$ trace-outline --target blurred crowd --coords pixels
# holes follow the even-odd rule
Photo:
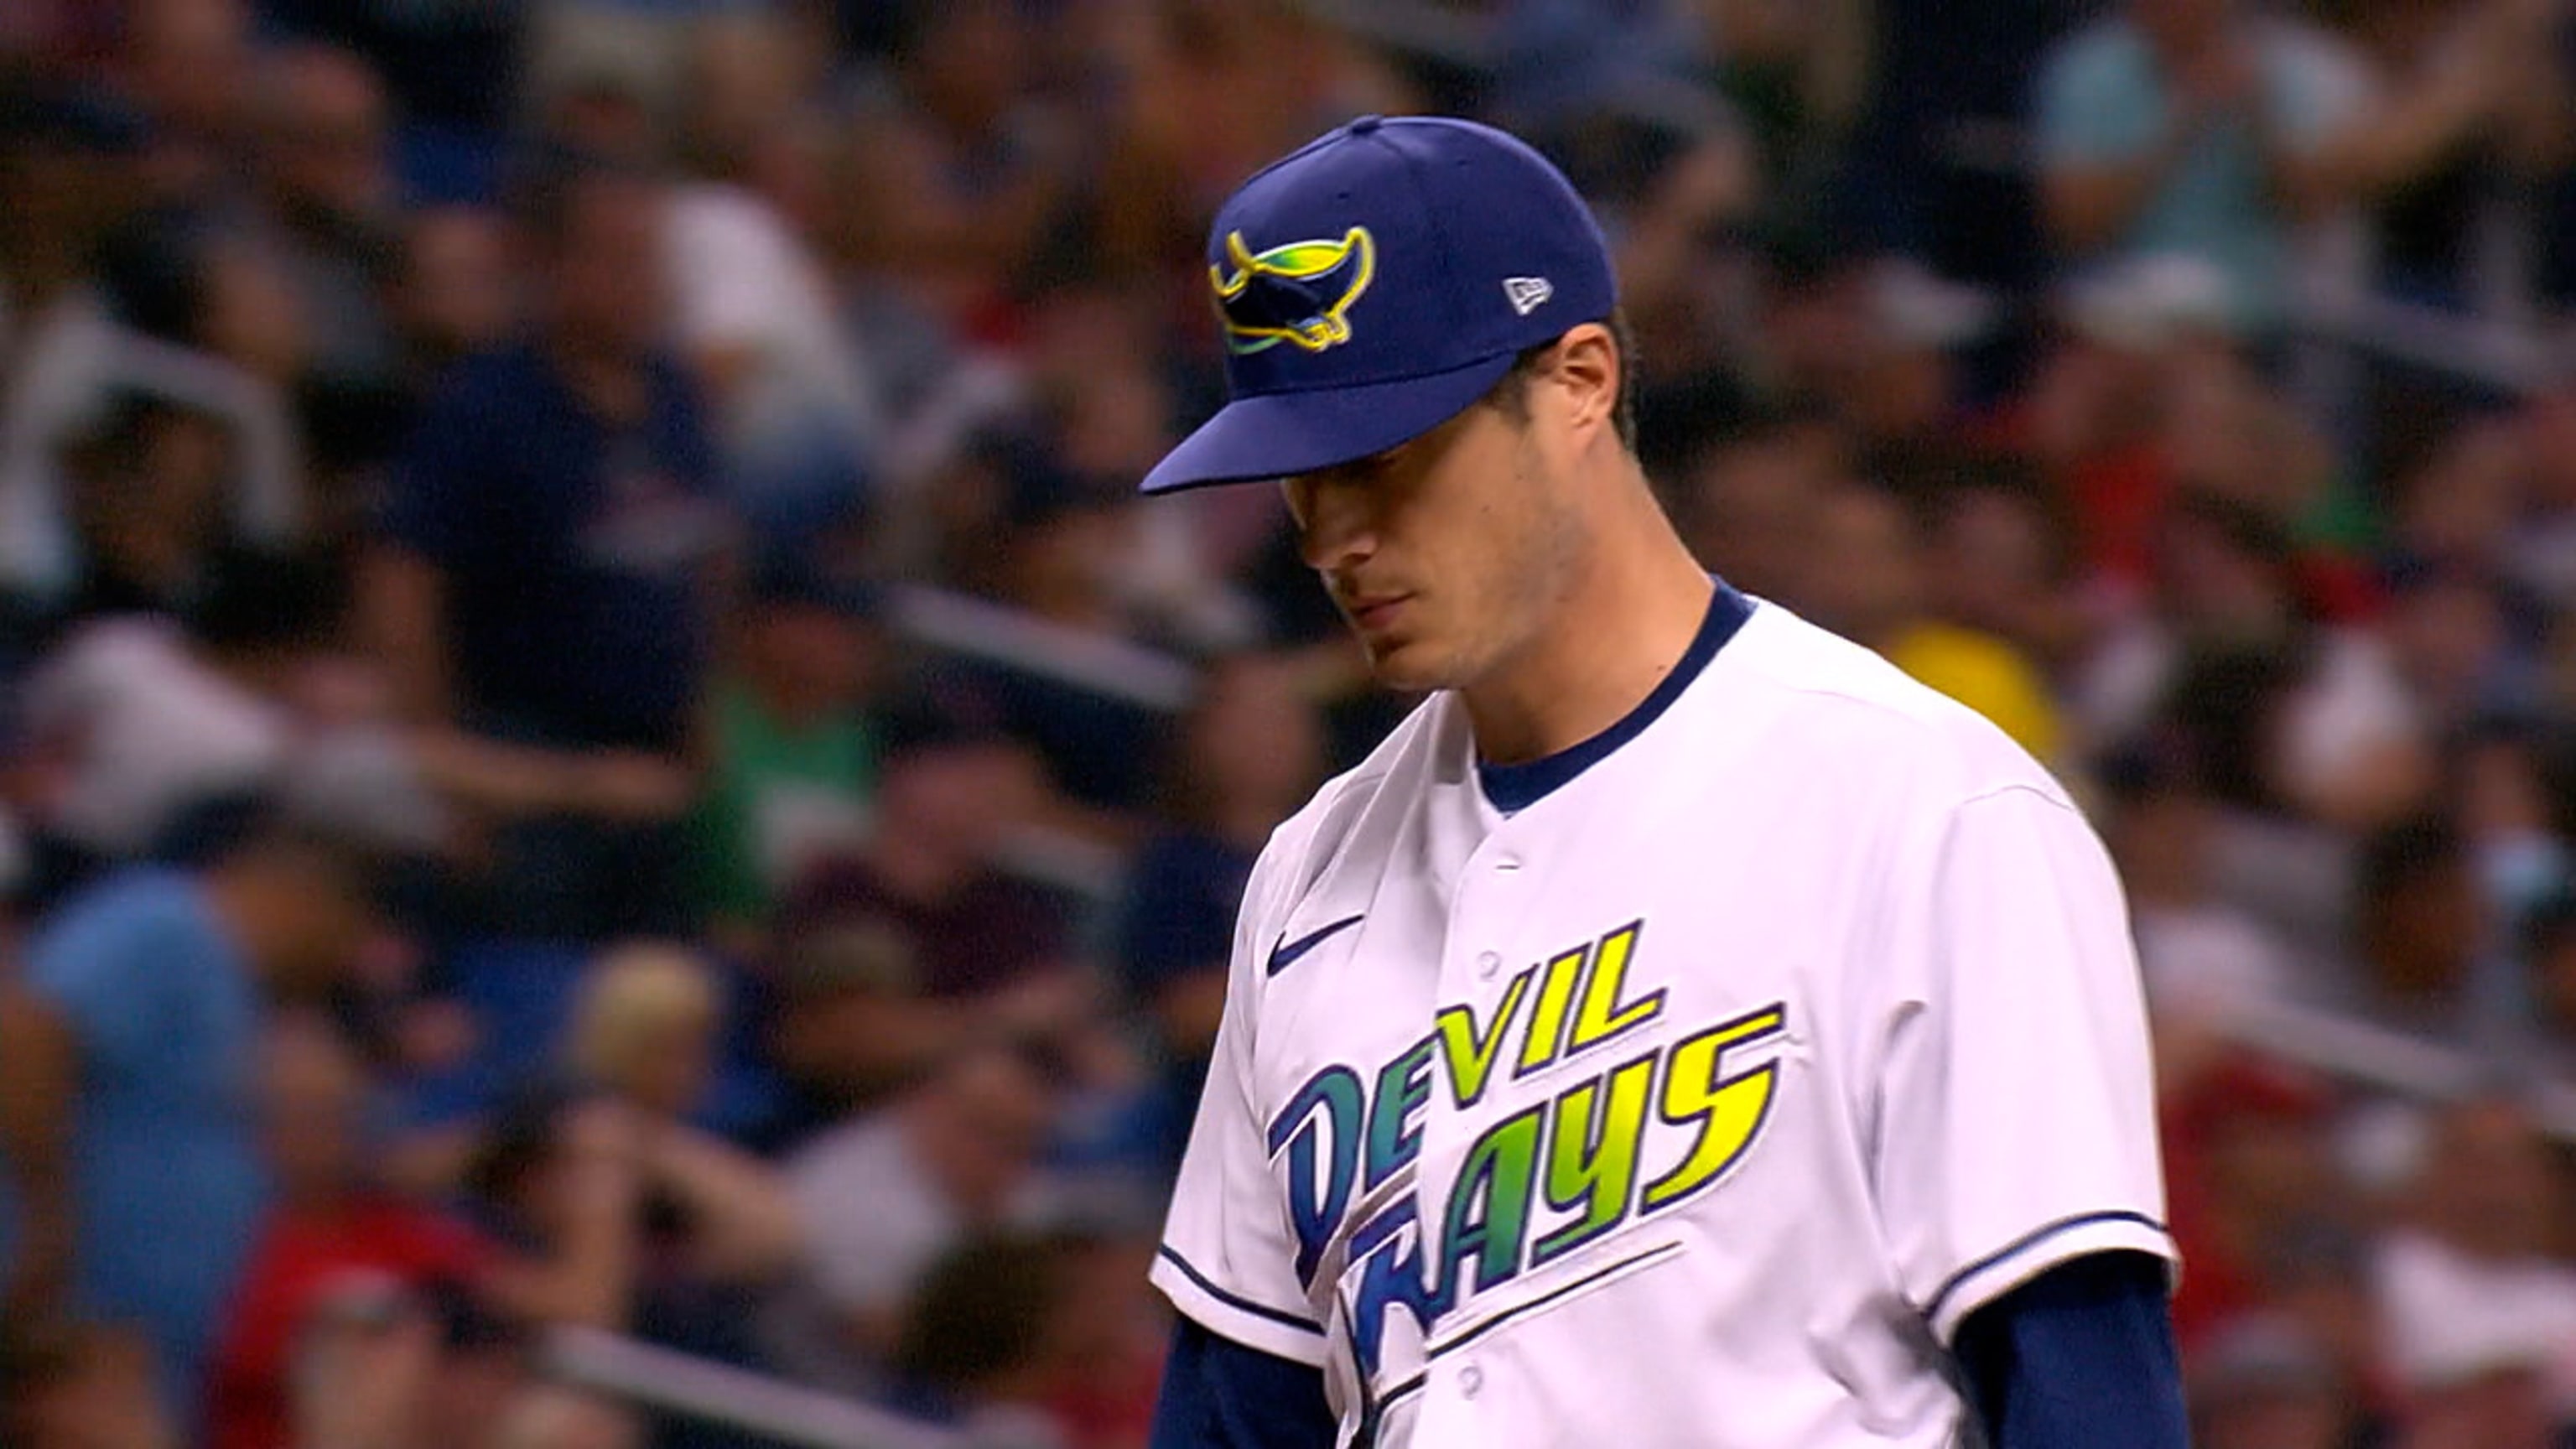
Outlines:
[[[1200,248],[1213,207],[1253,167],[1359,112],[1464,111],[1519,128],[1578,178],[1614,240],[1640,356],[1648,469],[1711,570],[1862,641],[1995,719],[2078,791],[2124,870],[2157,1038],[2186,1364],[2199,1439],[2215,1449],[2547,1449],[2576,1421],[2576,350],[2553,349],[2576,284],[2576,14],[2563,0],[1465,0],[1349,7],[1260,0],[19,0],[0,10],[0,1442],[46,1449],[377,1449],[762,1444],[750,1432],[639,1407],[552,1371],[561,1329],[594,1328],[935,1423],[1079,1449],[1142,1445],[1167,1320],[1143,1277],[1221,1006],[1237,892],[1268,830],[1408,707],[1371,687],[1263,488],[1136,503],[1133,483],[1223,389]],[[2327,321],[2374,300],[2530,344],[2501,371],[2465,342],[2365,347]]]

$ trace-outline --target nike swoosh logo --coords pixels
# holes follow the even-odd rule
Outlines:
[[[1283,931],[1282,943],[1270,954],[1266,975],[1276,976],[1331,937],[1361,922],[1365,915],[1354,915],[1322,927],[1293,942],[1286,942]]]

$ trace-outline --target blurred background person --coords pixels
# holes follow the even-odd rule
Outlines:
[[[260,1025],[273,1000],[315,1000],[352,975],[377,921],[366,859],[338,841],[280,823],[260,822],[193,871],[141,868],[113,875],[63,905],[29,946],[26,973],[0,999],[0,1098],[9,1104],[1,1146],[17,1216],[8,1290],[12,1322],[65,1313],[136,1328],[151,1355],[159,1395],[185,1433],[198,1424],[201,1388],[225,1306],[249,1257],[268,1188],[257,1147],[256,1086]]]

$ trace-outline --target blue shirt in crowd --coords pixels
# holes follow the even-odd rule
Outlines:
[[[549,746],[671,749],[682,740],[698,696],[709,628],[702,590],[705,564],[726,536],[715,494],[713,449],[693,384],[667,360],[649,366],[649,407],[633,426],[614,425],[591,411],[538,349],[520,345],[465,362],[434,402],[394,479],[386,527],[392,538],[445,570],[461,707],[471,728]]]
[[[254,1099],[262,1011],[257,987],[195,878],[158,869],[122,873],[68,904],[37,936],[27,957],[26,985],[64,1018],[78,1043],[81,1077],[70,1152],[77,1220],[75,1307],[85,1316],[135,1325],[148,1335],[158,1356],[165,1396],[185,1422],[198,1406],[200,1379],[265,1206],[266,1180],[258,1145]]]
[[[2239,327],[2260,334],[2278,325],[2290,266],[2292,221],[2271,189],[2257,127],[2249,116],[2214,125],[2199,136],[2129,222],[2110,249],[2114,258],[2177,255],[2199,259],[2226,278],[2230,319]],[[2048,56],[2038,82],[2037,133],[2044,166],[2096,166],[2132,162],[2155,151],[2173,122],[2174,87],[2146,36],[2126,19],[2113,19],[2071,36]],[[2312,151],[2357,113],[2365,89],[2361,71],[2343,53],[2311,30],[2256,21],[2252,37],[2259,75],[2255,101],[2276,144],[2298,153]]]

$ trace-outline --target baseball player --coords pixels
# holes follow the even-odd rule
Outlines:
[[[1182,1313],[1155,1432],[1159,1446],[1725,1446],[2157,1446],[2186,1442],[2166,1300],[2175,1250],[2164,1226],[2145,1024],[2121,891],[2097,838],[2057,782],[1994,728],[1858,647],[1708,576],[1660,513],[1633,450],[1630,371],[1604,239],[1566,180],[1522,142],[1462,120],[1360,118],[1249,180],[1214,223],[1209,274],[1229,350],[1230,403],[1151,472],[1144,491],[1281,479],[1305,552],[1386,685],[1430,695],[1369,758],[1275,831],[1242,901],[1223,1026],[1153,1278]]]

